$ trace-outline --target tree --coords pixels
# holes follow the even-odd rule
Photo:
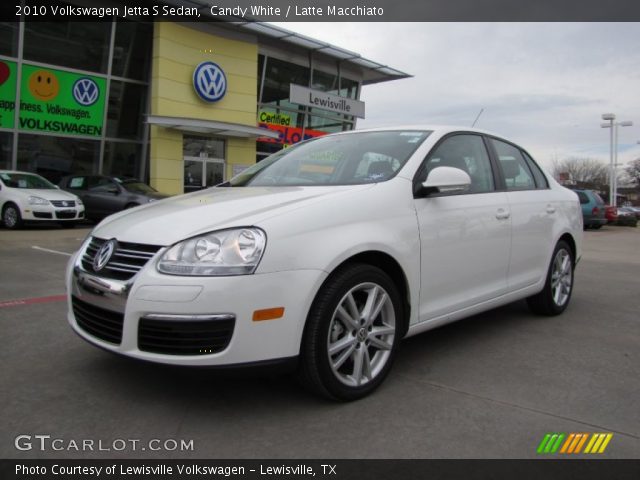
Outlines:
[[[555,178],[566,180],[573,184],[587,185],[598,190],[608,184],[609,169],[607,165],[599,160],[590,158],[584,158],[572,157],[559,161],[554,160],[552,163],[552,173]]]
[[[625,169],[625,174],[629,179],[635,186],[640,187],[640,157],[628,163]]]

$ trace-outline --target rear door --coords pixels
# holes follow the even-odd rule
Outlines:
[[[496,178],[483,136],[471,133],[462,133],[446,136],[428,155],[415,179],[416,185],[424,181],[430,171],[439,166],[459,167],[470,175],[472,182],[470,191],[460,194],[435,194],[414,200],[420,229],[421,257],[420,321],[437,318],[501,295],[506,291],[510,244],[511,222],[507,194],[496,190]]]
[[[509,291],[515,291],[536,283],[546,274],[551,254],[554,247],[553,228],[560,211],[560,203],[554,198],[546,179],[533,160],[517,146],[492,137],[489,142],[496,157],[502,175],[511,213],[512,236],[508,286]]]

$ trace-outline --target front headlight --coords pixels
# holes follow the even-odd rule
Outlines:
[[[83,204],[82,200],[78,197],[76,200],[77,205],[79,206],[83,206]]]
[[[29,196],[28,199],[28,203],[31,205],[49,205],[50,203],[49,201],[43,198],[35,196]]]
[[[248,227],[213,232],[185,240],[172,246],[160,259],[157,264],[157,268],[160,273],[175,275],[198,276],[216,276],[252,274],[258,266],[266,245],[266,234],[258,228]]]

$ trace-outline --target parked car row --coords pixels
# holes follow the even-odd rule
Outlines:
[[[123,178],[112,176],[92,175],[65,176],[57,186],[39,175],[27,172],[0,170],[0,214],[5,228],[13,229],[19,228],[26,222],[56,222],[67,228],[72,228],[78,223],[84,220],[98,221],[111,214],[167,197],[146,184],[134,178]]]
[[[583,217],[583,224],[585,229],[593,228],[598,229],[607,224],[614,224],[624,226],[636,226],[637,222],[640,218],[640,207],[626,206],[619,207],[607,205],[597,192],[592,190],[580,189],[574,189],[580,201]]]

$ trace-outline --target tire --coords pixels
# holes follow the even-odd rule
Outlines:
[[[5,228],[10,229],[17,229],[21,227],[23,223],[19,209],[16,205],[12,203],[7,203],[3,209],[2,214],[2,218]]]
[[[381,384],[391,368],[402,335],[404,318],[403,305],[396,286],[386,273],[374,266],[363,264],[352,264],[344,267],[332,274],[319,291],[311,307],[307,320],[301,348],[298,376],[302,384],[313,392],[334,400],[349,401],[361,398],[369,394]],[[372,303],[374,312],[371,316],[364,314]]]
[[[595,224],[597,225],[593,225],[592,228],[597,230],[603,227],[602,226],[601,224]]]
[[[76,227],[77,223],[78,222],[59,222],[59,225],[63,228],[68,229],[72,229]]]
[[[128,203],[124,208],[124,210],[130,209],[136,207],[140,205],[141,204],[135,203]]]
[[[526,299],[531,312],[541,315],[554,316],[561,314],[567,307],[570,301],[573,289],[575,260],[571,249],[565,241],[559,241],[554,250],[548,270],[544,287],[541,292]]]

